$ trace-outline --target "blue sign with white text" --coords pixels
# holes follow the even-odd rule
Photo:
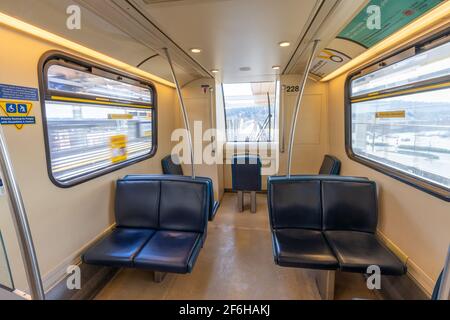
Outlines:
[[[0,84],[0,99],[15,100],[34,101],[38,101],[39,99],[38,89],[34,88],[18,86],[4,84]]]
[[[20,117],[12,116],[14,117],[0,117],[0,124],[3,125],[24,125],[35,124],[36,122],[36,120],[34,116]]]

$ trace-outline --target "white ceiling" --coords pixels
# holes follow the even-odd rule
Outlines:
[[[66,26],[67,15],[66,10],[69,5],[78,4],[77,2],[68,0],[39,0],[39,5],[29,5],[33,2],[37,2],[37,0],[0,0],[0,12],[10,15],[31,24],[49,31],[70,40],[95,50],[129,64],[135,67],[145,59],[155,54],[154,50],[136,40],[128,34],[117,28],[89,10],[82,8],[82,19],[81,30],[69,30]],[[142,65],[142,69],[172,82],[173,80],[166,60],[158,57]],[[180,68],[175,68],[181,83],[190,81],[196,77],[188,74]],[[102,0],[89,0],[92,1],[104,1]]]
[[[365,0],[339,1],[339,6],[332,7],[338,0],[122,0],[39,0],[39,5],[29,6],[34,0],[0,0],[0,11],[135,66],[145,59],[158,53],[162,55],[162,47],[170,48],[176,71],[181,84],[185,84],[192,80],[209,76],[207,70],[219,69],[220,73],[216,75],[217,79],[226,83],[274,80],[288,65],[288,73],[300,73],[304,64],[308,43],[317,35],[323,40],[332,38],[347,22]],[[158,56],[141,65],[142,69],[168,80],[173,81],[165,56]],[[66,8],[72,4],[82,5],[82,30],[67,30],[66,25],[67,15]],[[315,27],[307,30],[307,26],[311,24],[320,6],[322,18],[315,19]],[[278,46],[279,41],[290,41],[292,46],[283,49]],[[193,54],[188,50],[197,46],[203,50],[200,54]],[[272,70],[272,65],[281,65],[280,71]],[[250,67],[251,71],[240,71],[240,67]],[[323,47],[327,44],[328,40],[322,42]]]
[[[298,40],[310,16],[318,2],[317,0],[171,0],[167,1],[159,0],[133,0],[150,20],[183,49],[208,70],[215,69],[221,70],[218,77],[225,82],[235,82],[274,79],[277,73],[281,72],[294,52]],[[281,48],[277,44],[282,41],[288,41],[292,43],[291,47]],[[199,54],[192,54],[189,49],[198,47],[204,50]],[[272,70],[273,65],[283,66],[279,72]],[[251,71],[240,71],[240,67],[250,67]]]

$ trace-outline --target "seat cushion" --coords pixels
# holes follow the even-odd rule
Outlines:
[[[202,244],[202,235],[198,233],[173,231],[157,231],[151,239],[142,249],[134,259],[134,263],[135,267],[140,268],[163,272],[178,273],[187,273],[191,272],[200,251]]]
[[[154,235],[155,231],[148,229],[138,229],[116,228],[113,232],[90,248],[83,256],[83,261],[88,264],[102,265],[116,267],[133,267],[133,259],[150,238]]]
[[[326,231],[325,236],[332,249],[339,261],[340,270],[348,272],[366,273],[369,266],[374,265],[379,266],[383,275],[402,275],[406,273],[406,267],[392,252],[381,244],[377,239],[375,235],[368,233],[349,231]]]
[[[281,229],[273,231],[273,244],[275,261],[278,265],[287,267],[308,268],[314,269],[333,270],[338,269],[338,262],[328,246],[324,237],[320,231],[300,229]]]

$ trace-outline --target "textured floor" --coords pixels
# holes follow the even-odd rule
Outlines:
[[[256,214],[251,214],[247,205],[247,210],[242,213],[237,212],[236,194],[226,194],[214,222],[210,223],[208,231],[208,238],[195,266],[193,273],[188,275],[177,275],[169,274],[161,284],[153,283],[153,273],[148,271],[127,269],[121,270],[117,275],[98,295],[97,299],[215,299],[227,300],[244,299],[320,299],[315,283],[309,270],[276,267],[273,261],[271,239],[270,235],[266,199],[266,195],[258,195],[258,210]],[[360,275],[337,274],[336,281],[336,299],[366,298],[375,299],[374,295],[366,289],[364,281]]]

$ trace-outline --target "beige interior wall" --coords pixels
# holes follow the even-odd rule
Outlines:
[[[175,95],[173,89],[155,83],[158,96],[158,150],[156,156],[150,159],[68,189],[61,189],[52,184],[47,174],[41,108],[39,102],[33,103],[32,115],[36,117],[36,125],[28,125],[19,131],[13,126],[5,126],[4,130],[15,171],[23,196],[42,274],[47,287],[60,278],[65,267],[75,261],[83,248],[100,235],[114,223],[112,201],[114,181],[128,174],[161,173],[160,159],[171,151],[170,135],[175,125],[174,113]],[[38,88],[38,61],[45,52],[56,49],[66,50],[0,26],[0,36],[1,42],[8,45],[8,50],[0,50],[0,83],[10,84]],[[3,196],[0,200],[1,215],[0,226],[5,239],[16,285],[20,289],[26,289],[26,283],[10,215],[5,212],[8,208],[7,197]]]
[[[328,151],[329,147],[328,132],[328,101],[327,85],[309,79],[307,83],[299,114],[295,133],[292,160],[292,174],[318,174],[324,156]],[[285,123],[284,129],[285,141],[285,152],[280,154],[279,175],[283,175],[287,174],[287,167],[288,149],[292,119],[298,95],[297,92],[290,93],[285,91],[283,107],[284,105]],[[298,86],[300,82],[300,76],[294,75],[281,76],[281,84],[285,86]]]
[[[426,291],[431,292],[438,275],[442,268],[450,241],[450,204],[406,184],[396,180],[349,159],[345,151],[344,118],[344,89],[346,76],[342,76],[329,83],[329,127],[330,151],[342,161],[342,175],[363,176],[376,181],[380,189],[380,210],[379,229],[383,235],[403,252],[408,258],[409,273]]]

